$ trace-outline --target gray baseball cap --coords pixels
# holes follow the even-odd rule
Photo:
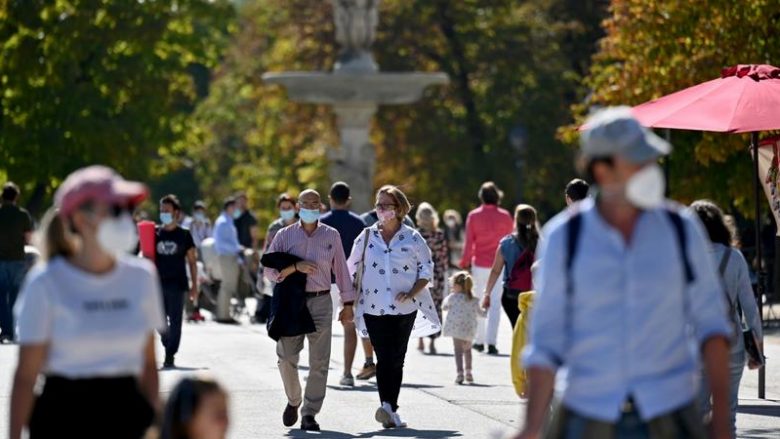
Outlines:
[[[642,163],[657,159],[670,153],[671,145],[648,129],[642,126],[632,114],[629,106],[617,106],[599,110],[589,117],[583,127],[580,140],[581,153],[584,158],[607,157],[618,155],[633,163]]]

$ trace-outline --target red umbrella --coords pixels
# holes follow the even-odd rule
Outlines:
[[[740,133],[775,130],[780,129],[780,68],[769,65],[739,65],[723,69],[721,77],[685,89],[637,106],[633,108],[633,114],[644,125],[649,127],[691,130]]]
[[[780,68],[769,65],[738,65],[722,69],[720,78],[705,82],[637,106],[632,109],[634,116],[646,127],[737,133],[751,133],[752,150],[756,152],[758,145],[758,131],[780,130]],[[754,158],[754,187],[756,223],[755,230],[757,260],[762,261],[762,249],[760,235],[760,206],[758,160]],[[758,284],[759,306],[763,295],[765,274],[759,262]],[[759,398],[765,398],[765,368],[759,370]]]

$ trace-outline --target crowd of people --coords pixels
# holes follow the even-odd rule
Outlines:
[[[609,108],[594,115],[582,133],[581,164],[588,181],[573,179],[564,190],[566,209],[541,228],[535,207],[519,203],[511,214],[500,206],[504,195],[495,183],[485,182],[478,191],[479,206],[467,214],[464,225],[457,210],[438,211],[427,201],[414,206],[398,186],[386,185],[377,190],[374,209],[361,215],[352,211],[349,184],[333,183],[326,202],[312,187],[277,199],[279,217],[268,226],[264,243],[244,192],[225,200],[213,225],[203,202],[196,202],[188,216],[176,195],[162,196],[152,239],[147,240],[132,215],[150,193],[144,184],[127,181],[109,168],[94,165],[74,172],[62,182],[36,233],[40,263],[31,269],[25,247],[32,245],[33,219],[17,204],[21,191],[12,183],[4,184],[0,213],[0,342],[20,344],[11,402],[10,438],[19,439],[26,429],[32,438],[65,437],[143,437],[162,412],[158,429],[162,438],[224,438],[228,427],[228,395],[213,379],[189,377],[177,385],[164,408],[159,399],[155,342],[164,346],[163,368],[173,368],[181,341],[184,316],[202,321],[201,307],[211,299],[216,323],[237,324],[236,307],[250,291],[258,300],[251,322],[265,324],[276,343],[278,366],[288,404],[281,411],[283,424],[319,431],[318,415],[326,397],[333,322],[338,319],[345,332],[341,386],[376,377],[379,405],[373,416],[384,428],[406,428],[398,406],[407,349],[413,339],[419,351],[436,354],[436,337],[453,338],[456,384],[475,383],[472,350],[497,356],[502,307],[516,334],[513,352],[512,372],[522,374],[519,394],[529,402],[521,438],[641,438],[706,437],[703,418],[711,421],[711,438],[735,437],[737,392],[744,367],[761,367],[761,359],[748,354],[743,328],[761,338],[761,324],[744,256],[730,246],[734,238],[716,204],[700,199],[688,209],[665,200],[663,174],[656,161],[670,151],[670,145],[639,125],[624,108]],[[305,341],[308,345],[309,374],[302,389],[298,363]],[[351,372],[359,343],[366,359],[356,376]],[[33,391],[39,375],[47,377],[41,393]],[[548,416],[554,393],[559,402],[552,417]],[[555,390],[556,375],[567,383]],[[103,404],[107,397],[121,406]],[[71,404],[76,393],[82,404]]]

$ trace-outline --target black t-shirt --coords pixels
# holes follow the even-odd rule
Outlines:
[[[188,251],[196,246],[189,230],[178,225],[176,229],[169,231],[158,226],[156,230],[156,252],[155,261],[160,279],[163,286],[177,288],[184,290],[188,290],[188,282],[186,270],[186,256]]]
[[[25,258],[24,245],[25,247],[25,234],[32,231],[33,227],[32,219],[27,211],[13,204],[7,203],[3,203],[0,207],[0,261],[23,261]]]
[[[238,240],[241,245],[247,248],[252,248],[252,243],[251,228],[259,224],[256,218],[250,211],[245,211],[233,222],[237,230]]]

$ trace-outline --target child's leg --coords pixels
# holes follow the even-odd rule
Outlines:
[[[464,353],[465,361],[465,368],[467,372],[471,372],[472,370],[472,354],[471,349],[466,349]],[[467,341],[463,341],[463,342],[465,346],[469,346],[472,342],[465,340]]]
[[[453,337],[454,353],[455,361],[456,363],[457,373],[462,374],[463,372],[463,358],[464,352],[462,340]],[[467,351],[470,349],[466,349]]]

